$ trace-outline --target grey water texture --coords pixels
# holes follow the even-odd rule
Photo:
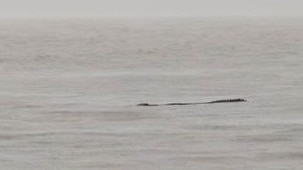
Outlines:
[[[303,18],[248,18],[234,17],[218,18],[171,18],[121,19],[117,18],[47,19],[0,19],[0,169],[7,170],[182,170],[303,170],[303,164],[303,66]],[[247,100],[247,102],[226,102],[209,104],[173,105],[194,102],[207,102],[239,98]],[[162,107],[138,107],[139,103],[160,104]],[[171,104],[164,107],[162,104]]]

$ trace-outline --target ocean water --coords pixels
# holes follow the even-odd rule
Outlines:
[[[0,20],[0,165],[3,170],[132,170],[136,169],[157,170],[301,170],[303,166],[303,66],[303,19],[295,18],[201,18],[164,19],[64,19]],[[137,107],[137,103],[200,102],[230,98],[245,98],[249,102],[185,106]]]

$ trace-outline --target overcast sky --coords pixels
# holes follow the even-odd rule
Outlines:
[[[288,16],[292,15],[299,16],[303,16],[303,0],[0,0],[0,17],[74,17],[103,16],[132,16],[136,17],[147,16],[230,16],[228,15],[237,16]]]

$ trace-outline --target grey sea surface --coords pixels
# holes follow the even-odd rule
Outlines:
[[[132,170],[136,169],[155,170],[303,170],[303,40],[303,19],[253,18],[190,18],[168,19],[121,19],[1,20],[0,25],[0,168],[6,170]],[[183,106],[139,107],[135,105],[140,103],[199,102],[230,98],[245,98],[249,102]]]

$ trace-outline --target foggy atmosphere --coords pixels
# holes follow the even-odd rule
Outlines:
[[[303,17],[303,0],[89,0],[28,0],[24,1],[10,0],[0,0],[0,170],[132,170],[136,169],[155,170],[301,170],[303,166],[303,108],[302,104],[303,98]]]

